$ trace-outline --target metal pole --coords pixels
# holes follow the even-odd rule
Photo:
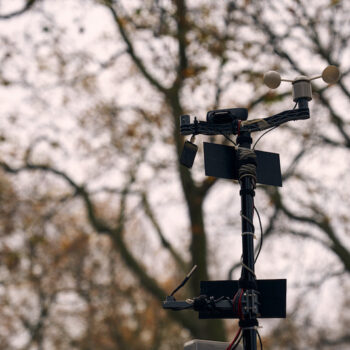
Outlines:
[[[254,232],[253,220],[254,208],[254,184],[251,178],[247,176],[242,178],[240,182],[241,188],[240,194],[241,198],[242,233]],[[254,272],[254,236],[251,234],[242,234],[242,261],[243,263],[241,275],[241,280],[244,281],[255,282],[256,280]],[[248,329],[243,329],[243,346],[245,350],[256,350],[257,348],[256,330],[253,328]],[[237,137],[237,142],[239,147],[251,149],[252,140],[249,132],[243,133]]]

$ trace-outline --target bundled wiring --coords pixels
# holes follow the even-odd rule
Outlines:
[[[244,293],[244,291],[243,289],[239,289],[235,295],[232,301],[233,311],[234,314],[238,314],[238,316],[241,320],[243,318],[242,305],[242,297]]]
[[[232,134],[238,134],[242,132],[254,132],[261,131],[276,127],[289,121],[308,119],[310,116],[308,108],[299,108],[285,111],[275,115],[265,118],[244,121],[236,120],[232,122],[220,124],[215,124],[197,120],[192,124],[181,125],[181,134],[184,135],[200,134],[207,135],[216,135],[223,134],[227,135]]]
[[[238,148],[238,161],[239,163],[238,178],[241,183],[243,177],[250,177],[252,180],[254,189],[256,187],[257,177],[256,169],[257,167],[256,159],[257,159],[256,153],[252,150],[247,148],[240,148],[242,147]]]
[[[241,291],[239,298],[238,305],[238,311],[239,317],[240,319],[244,319],[243,313],[242,310],[242,297],[244,293],[244,291],[242,288]]]
[[[308,107],[303,109],[298,109],[288,110],[272,116],[265,118],[261,119],[257,119],[246,121],[242,121],[241,124],[240,131],[254,132],[261,131],[272,128],[272,127],[276,127],[289,121],[296,120],[307,119],[310,117]]]
[[[276,125],[272,127],[266,131],[257,139],[252,148],[252,149],[256,149],[255,148],[257,144],[262,138],[263,137],[268,133],[272,131],[277,128],[280,124],[278,125]],[[298,104],[299,103],[296,103],[291,111],[294,111],[296,108]]]

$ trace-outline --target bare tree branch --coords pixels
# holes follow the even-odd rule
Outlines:
[[[317,228],[322,232],[330,239],[330,244],[326,246],[331,249],[341,261],[348,272],[350,272],[350,252],[340,241],[331,225],[330,221],[327,215],[323,213],[320,209],[313,207],[309,208],[314,211],[314,216],[310,216],[300,215],[294,213],[289,209],[285,205],[279,192],[276,188],[271,197],[277,207],[279,207],[285,215],[291,219],[300,222],[309,224]]]
[[[265,32],[269,38],[269,43],[272,47],[275,53],[282,58],[286,59],[291,65],[294,69],[304,75],[308,75],[301,68],[293,58],[284,50],[280,47],[280,43],[282,42],[284,38],[276,34],[272,29],[267,23],[262,21],[259,16],[254,13],[252,16],[254,20],[256,25]],[[346,132],[344,128],[344,122],[342,118],[336,113],[327,100],[324,94],[324,90],[319,91],[319,96],[322,103],[328,107],[331,117],[331,121],[337,128],[343,137],[347,146],[350,147],[350,136]],[[325,60],[330,64],[339,65],[333,61],[331,57],[329,52],[325,50],[321,44],[318,34],[315,28],[310,31],[312,31],[313,42],[317,48],[318,51]],[[350,97],[350,93],[346,88],[340,80],[339,84],[346,96]],[[305,10],[304,14],[311,24],[314,23],[314,20],[308,17]]]
[[[338,346],[348,344],[350,343],[350,335],[348,334],[346,334],[338,338],[333,339],[324,337],[324,334],[321,334],[321,336],[318,342],[319,346],[326,346],[324,345],[333,346]]]
[[[142,193],[142,202],[144,211],[154,227],[163,246],[163,247],[167,249],[176,262],[184,272],[188,270],[188,266],[171,244],[165,237],[161,228],[153,212],[147,197],[147,196],[146,192]]]
[[[327,50],[321,42],[321,39],[318,31],[316,25],[317,25],[317,21],[309,16],[306,10],[304,3],[300,2],[300,7],[302,10],[304,16],[309,24],[305,29],[307,29],[310,36],[318,54],[323,58],[331,65],[339,66],[339,63],[334,60],[332,56],[332,46],[339,37],[340,33],[334,31],[334,26],[328,26],[330,37],[329,42],[330,40],[330,46]],[[350,99],[350,92],[344,84],[341,78],[337,83],[345,95]],[[332,15],[330,21],[335,20]],[[302,25],[299,20],[299,24],[302,28]],[[322,24],[324,28],[325,27],[323,22]]]
[[[0,14],[0,20],[5,20],[10,19],[14,17],[18,16],[26,12],[33,7],[33,5],[39,0],[27,0],[23,8],[13,12],[6,14]]]
[[[342,136],[344,140],[344,144],[345,144],[347,148],[350,148],[350,137],[345,130],[345,123],[343,119],[333,108],[327,99],[324,93],[320,92],[319,97],[322,103],[326,106],[329,111],[331,122],[335,125],[339,132]]]
[[[106,0],[102,3],[108,8],[112,15],[114,20],[117,25],[122,38],[127,47],[127,50],[131,58],[147,81],[159,91],[163,93],[163,94],[167,94],[167,89],[149,72],[140,58],[135,51],[134,46],[127,32],[126,31],[125,26],[123,22],[117,12],[117,11],[113,5],[113,1]]]
[[[186,76],[186,70],[188,66],[188,61],[186,51],[186,34],[188,25],[186,19],[186,5],[185,0],[175,0],[176,8],[177,34],[178,47],[179,61],[177,72],[177,77],[174,85],[178,91],[181,84]]]
[[[308,239],[321,244],[322,245],[327,248],[329,248],[329,244],[325,241],[313,235],[309,232],[305,231],[299,231],[291,229],[292,230],[287,231],[287,234],[290,234],[296,237],[299,237],[304,239]]]
[[[295,175],[295,170],[297,166],[302,158],[309,150],[304,144],[301,149],[299,151],[294,157],[292,161],[289,165],[289,166],[283,174],[282,177],[283,181],[284,181]]]
[[[156,298],[160,300],[165,300],[166,294],[158,284],[155,279],[150,276],[132,254],[126,244],[123,237],[126,217],[125,213],[126,209],[126,200],[129,189],[134,180],[133,175],[124,189],[121,196],[119,213],[116,225],[112,227],[98,217],[94,206],[89,194],[84,186],[79,185],[68,175],[64,172],[51,167],[47,165],[26,164],[25,166],[18,168],[13,168],[4,162],[0,162],[0,166],[7,172],[15,174],[25,171],[32,171],[39,170],[54,174],[63,179],[76,191],[76,195],[81,197],[86,207],[88,218],[92,226],[98,233],[110,236],[116,248],[120,254],[123,260],[139,280],[143,287]],[[171,316],[194,334],[198,333],[198,327],[193,317],[189,317],[181,313],[171,313]]]
[[[305,285],[304,281],[302,284],[297,283],[291,286],[294,287],[298,288],[302,287],[305,291],[303,294],[308,292],[312,292],[315,289],[319,289],[324,283],[330,279],[344,275],[345,271],[344,269],[336,271],[331,271],[324,274],[316,280],[310,281],[312,280],[308,281]]]

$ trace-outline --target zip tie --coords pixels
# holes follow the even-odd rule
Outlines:
[[[256,168],[257,168],[256,163],[257,156],[253,150],[245,148],[239,148],[238,151],[238,158],[239,162],[245,161],[245,163],[240,165],[239,167],[238,174],[239,172],[238,177],[240,182],[245,177],[250,177],[253,181],[252,183],[254,188],[256,188],[257,177]]]
[[[239,177],[239,181],[241,182],[241,180],[245,177],[249,177],[253,180],[253,184],[254,188],[256,187],[257,177],[251,174],[244,174]]]
[[[240,212],[241,217],[243,218],[254,227],[254,224],[252,220],[246,216],[241,213],[243,212]]]
[[[249,327],[241,327],[243,331],[246,330],[256,330],[260,328],[264,328],[261,326],[253,326]]]
[[[257,238],[255,234],[252,232],[244,232],[240,235],[244,236],[245,235],[252,235],[255,240]]]
[[[241,258],[241,263],[242,267],[243,267],[251,273],[254,277],[255,279],[256,277],[255,272],[245,264],[244,265],[243,258]]]

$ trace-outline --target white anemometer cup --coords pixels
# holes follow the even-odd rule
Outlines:
[[[268,87],[272,89],[276,89],[280,85],[281,81],[291,82],[293,86],[293,98],[294,102],[310,101],[312,98],[312,94],[311,81],[316,79],[321,78],[328,84],[332,84],[337,82],[339,78],[340,74],[339,69],[335,66],[330,65],[323,70],[322,75],[314,76],[315,77],[299,76],[292,80],[286,79],[282,79],[279,73],[275,71],[270,71],[264,74],[264,82]]]

